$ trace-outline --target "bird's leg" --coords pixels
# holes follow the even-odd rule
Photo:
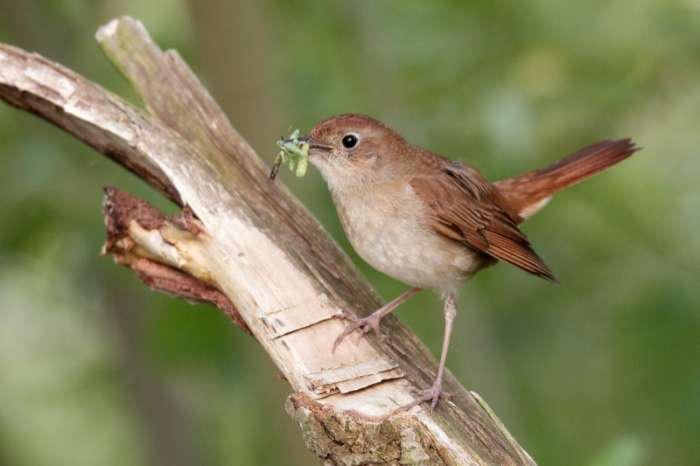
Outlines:
[[[354,331],[359,329],[363,335],[373,329],[379,335],[379,325],[382,318],[392,312],[401,304],[418,292],[421,288],[414,287],[403,293],[368,316],[360,319],[352,318],[353,322],[346,327],[345,329],[336,339],[333,346],[333,353],[344,339]]]
[[[446,361],[449,348],[451,335],[453,327],[453,323],[457,313],[456,300],[454,295],[450,294],[445,299],[444,306],[445,326],[441,354],[437,374],[432,385],[429,389],[420,392],[417,399],[406,406],[400,408],[396,411],[405,411],[424,402],[429,401],[433,410],[436,406],[440,397],[445,395],[441,394],[442,384]]]

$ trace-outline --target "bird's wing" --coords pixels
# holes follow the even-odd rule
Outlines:
[[[528,272],[546,279],[555,281],[554,275],[532,248],[528,239],[517,227],[518,218],[516,214],[509,212],[506,202],[496,188],[482,177],[476,170],[458,162],[452,162],[413,178],[410,183],[412,188],[423,201],[428,209],[431,225],[435,231],[472,249],[514,265]]]

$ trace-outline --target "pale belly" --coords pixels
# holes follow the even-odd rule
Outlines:
[[[340,219],[347,236],[358,254],[373,267],[386,274],[411,286],[434,289],[440,292],[456,292],[458,287],[484,264],[480,256],[467,248],[434,232],[429,225],[419,225],[415,212],[423,207],[412,192],[407,192],[398,202],[395,196],[389,200],[374,196],[367,196],[367,202],[355,198],[351,208],[336,200]]]

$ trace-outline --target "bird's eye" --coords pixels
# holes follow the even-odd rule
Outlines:
[[[345,148],[350,149],[354,148],[358,143],[359,140],[356,134],[351,133],[346,135],[342,138],[342,143]]]

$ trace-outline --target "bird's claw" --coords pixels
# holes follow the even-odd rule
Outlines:
[[[413,390],[417,398],[412,402],[399,407],[382,417],[381,419],[385,420],[395,415],[409,410],[425,402],[430,402],[431,412],[437,405],[439,400],[441,399],[445,400],[450,398],[449,393],[442,392],[441,388],[441,384],[435,383],[429,388],[424,390]]]
[[[417,398],[414,405],[418,405],[424,402],[430,402],[431,410],[435,409],[440,399],[449,399],[449,394],[442,392],[441,385],[434,384],[430,388],[423,390],[417,391]]]
[[[430,406],[431,410],[435,409],[440,399],[449,399],[450,395],[444,392],[442,392],[441,383],[434,383],[430,388],[422,390],[414,390],[416,397],[414,401],[404,406],[397,409],[394,413],[408,410],[425,402],[430,402]]]
[[[381,336],[380,331],[380,319],[373,314],[364,318],[358,318],[347,314],[346,318],[352,321],[335,340],[332,351],[335,352],[336,349],[345,338],[355,331],[359,329],[362,335],[374,331],[379,336]]]

